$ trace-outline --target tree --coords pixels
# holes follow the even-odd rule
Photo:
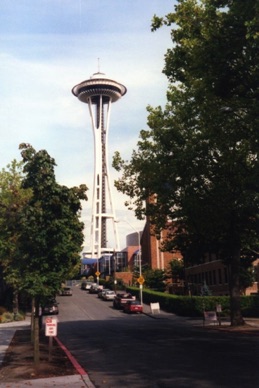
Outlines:
[[[151,270],[153,269],[145,269],[147,270],[143,271],[143,275],[145,280],[145,287],[158,291],[162,292],[165,291],[166,286],[165,283],[166,276],[164,271],[159,269]]]
[[[165,109],[148,107],[148,120],[149,130],[141,131],[137,151],[133,151],[130,162],[124,161],[117,152],[114,158],[114,168],[123,172],[122,177],[116,183],[117,188],[128,195],[133,202],[137,218],[147,214],[156,227],[157,237],[161,228],[165,228],[170,220],[174,225],[174,236],[168,234],[167,249],[181,251],[185,264],[197,262],[205,253],[215,252],[230,268],[231,325],[240,325],[244,323],[240,309],[240,271],[243,254],[249,255],[251,261],[255,258],[258,245],[259,215],[258,113],[259,107],[258,93],[259,77],[259,39],[258,24],[259,4],[253,0],[242,2],[235,0],[179,0],[174,12],[163,18],[155,16],[153,20],[153,31],[165,24],[172,27],[171,34],[174,45],[166,52],[164,72],[170,81],[167,96],[168,101]],[[147,206],[143,205],[148,198],[156,198],[147,202]]]
[[[32,190],[32,196],[22,209],[19,222],[20,230],[18,245],[20,253],[19,270],[22,277],[22,288],[35,301],[34,348],[34,360],[37,365],[39,361],[39,310],[40,304],[45,298],[55,295],[60,288],[61,284],[73,269],[77,274],[80,263],[80,253],[83,241],[83,224],[79,219],[81,207],[81,200],[86,200],[86,185],[70,188],[59,185],[56,181],[54,171],[55,162],[45,150],[36,151],[30,144],[21,144],[20,147],[24,165],[24,172],[25,176],[22,183],[22,188]]]
[[[31,189],[22,189],[21,185],[23,177],[22,170],[22,163],[15,160],[13,160],[7,167],[2,169],[0,173],[0,184],[1,188],[0,195],[0,264],[2,268],[4,279],[7,285],[11,288],[13,295],[13,310],[18,312],[18,294],[21,287],[22,281],[18,268],[19,260],[19,251],[17,243],[19,238],[20,231],[18,226],[20,214],[23,207],[29,199],[31,195]]]
[[[184,274],[184,265],[183,260],[174,259],[169,262],[169,269],[170,277],[172,282],[176,283],[180,281],[183,281],[185,277]]]

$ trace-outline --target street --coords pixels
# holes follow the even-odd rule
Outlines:
[[[146,315],[129,315],[112,308],[112,302],[105,302],[77,287],[73,287],[73,296],[58,297],[60,311],[59,316],[58,337],[76,358],[83,368],[87,371],[92,382],[97,388],[107,388],[132,387],[136,388],[185,387],[209,388],[238,387],[246,388],[259,386],[259,336],[249,334],[220,332],[199,326],[195,326],[187,319],[179,318],[172,316],[157,319]]]

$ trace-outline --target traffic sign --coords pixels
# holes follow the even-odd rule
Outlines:
[[[142,275],[140,276],[139,277],[137,280],[140,285],[144,285],[143,284],[145,281],[144,277]]]
[[[45,320],[45,335],[48,336],[57,336],[57,318],[55,317],[48,316]]]
[[[98,277],[100,276],[100,272],[98,271],[94,274]]]

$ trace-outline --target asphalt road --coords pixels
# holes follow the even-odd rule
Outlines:
[[[139,388],[176,388],[180,387],[203,388],[218,388],[231,387],[254,388],[259,387],[259,337],[252,334],[226,333],[195,326],[190,322],[179,319],[171,319],[167,317],[155,319],[146,315],[128,315],[112,308],[112,302],[105,302],[85,291],[74,288],[72,297],[59,297],[60,307],[58,336],[87,372],[93,384],[98,388],[120,388],[124,387]]]

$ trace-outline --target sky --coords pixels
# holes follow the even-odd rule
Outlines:
[[[0,169],[5,168],[13,159],[21,160],[19,143],[30,143],[36,150],[45,149],[55,160],[57,165],[55,172],[58,183],[70,187],[86,184],[88,188],[88,201],[83,204],[82,219],[85,225],[84,233],[85,237],[84,250],[88,249],[90,242],[90,232],[93,176],[94,171],[93,136],[89,113],[87,105],[80,102],[71,92],[72,87],[88,78],[99,70],[109,78],[118,81],[127,87],[127,94],[112,106],[109,134],[109,159],[111,163],[114,152],[119,151],[123,159],[129,159],[137,144],[140,130],[147,129],[147,106],[164,106],[166,102],[167,79],[163,72],[165,51],[171,47],[170,29],[165,27],[155,32],[151,32],[151,23],[153,15],[163,16],[172,11],[176,2],[171,0],[5,0],[0,0],[0,108],[1,124]],[[112,188],[121,247],[126,247],[126,235],[142,229],[145,222],[136,220],[133,211],[129,211],[123,204],[128,198]],[[112,181],[119,175],[109,166]]]

